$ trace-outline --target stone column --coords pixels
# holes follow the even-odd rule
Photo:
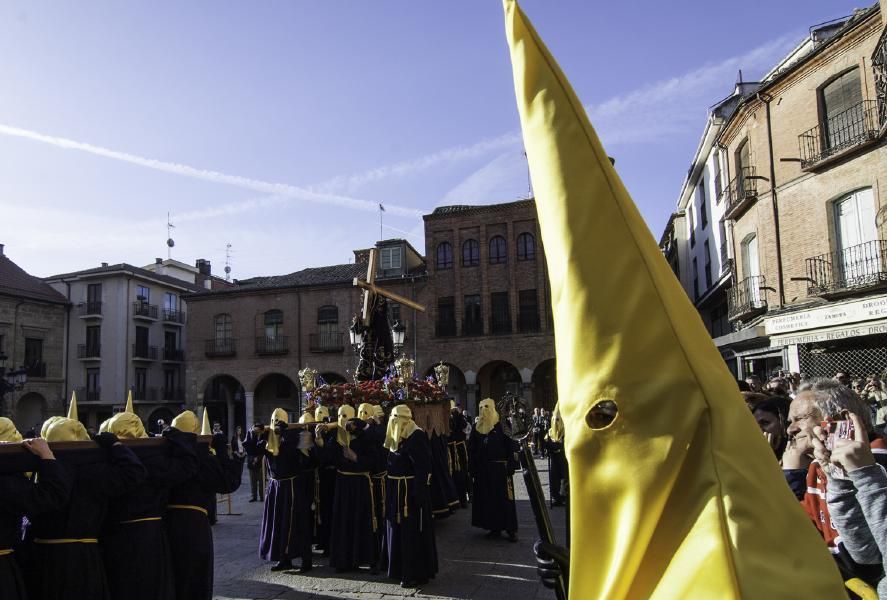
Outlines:
[[[533,397],[533,393],[532,384],[528,382],[524,382],[521,386],[521,396],[528,402],[529,406],[535,408]]]
[[[477,396],[478,384],[466,384],[466,408],[471,416],[477,416]]]
[[[244,392],[245,412],[245,429],[247,430],[251,429],[254,422],[255,422],[254,409],[254,392]]]

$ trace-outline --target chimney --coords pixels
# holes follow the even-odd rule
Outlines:
[[[161,265],[163,261],[163,259],[161,258],[155,258],[155,264],[157,265]]]
[[[110,264],[106,262],[102,262],[101,265],[103,267],[108,267],[109,265]]]
[[[370,249],[361,249],[359,250],[354,250],[354,258],[356,264],[367,264],[369,261],[369,255]]]
[[[197,259],[195,265],[201,275],[207,276],[211,276],[211,261],[204,259]]]

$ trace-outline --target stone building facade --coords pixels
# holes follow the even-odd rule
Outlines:
[[[508,389],[551,409],[555,401],[554,348],[549,305],[549,291],[533,200],[498,205],[441,207],[425,217],[426,257],[404,240],[387,240],[376,243],[379,260],[375,283],[427,307],[424,312],[389,302],[389,320],[406,326],[404,353],[416,359],[416,374],[426,376],[441,360],[451,366],[449,392],[473,413],[483,396],[500,397]],[[206,405],[214,421],[243,425],[256,419],[267,421],[273,408],[280,406],[297,413],[301,396],[297,372],[310,365],[328,382],[350,381],[357,361],[347,333],[353,316],[361,311],[361,293],[353,284],[354,278],[367,278],[368,250],[356,250],[354,263],[305,269],[291,274],[241,280],[231,289],[198,292],[186,296],[189,306],[186,393],[190,405]]]
[[[10,370],[24,367],[27,371],[27,382],[22,389],[8,392],[0,406],[0,416],[11,417],[22,433],[39,424],[48,416],[63,414],[65,403],[65,353],[68,304],[65,297],[37,278],[30,275],[16,265],[4,252],[4,247],[0,244],[0,354],[6,357],[0,366]]]

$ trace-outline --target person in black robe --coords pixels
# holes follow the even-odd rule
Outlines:
[[[437,519],[449,517],[459,505],[458,493],[452,477],[447,438],[433,431],[429,440],[432,456],[432,476],[430,489],[433,515]]]
[[[264,484],[262,475],[263,459],[263,454],[258,445],[260,441],[266,439],[267,435],[264,426],[261,422],[256,422],[253,428],[247,434],[243,442],[243,446],[247,456],[246,460],[250,481],[250,487],[251,497],[249,502],[264,501]]]
[[[518,528],[512,477],[517,467],[514,442],[504,434],[493,399],[486,399],[480,402],[478,422],[469,439],[469,452],[470,466],[473,477],[472,512],[472,526],[488,530],[488,537],[498,537],[503,530],[507,532],[510,541],[517,542],[516,532]]]
[[[327,451],[315,452],[318,459],[317,505],[315,512],[316,523],[314,541],[322,556],[329,557],[330,540],[336,477],[336,464]],[[335,442],[337,434],[336,430],[327,428],[322,425],[330,422],[329,411],[326,406],[318,405],[315,410],[315,420],[318,424],[315,430],[315,439],[320,438],[319,446],[330,448]]]
[[[212,599],[214,557],[212,533],[209,518],[209,507],[216,504],[215,494],[233,493],[239,488],[242,476],[243,461],[228,457],[227,442],[223,433],[212,437],[211,449],[201,445],[196,449],[199,463],[196,475],[186,481],[170,489],[165,522],[170,546],[177,600],[208,600]],[[173,427],[194,437],[200,429],[200,425],[195,414],[190,411],[184,411],[173,420]]]
[[[0,475],[0,595],[5,600],[27,600],[26,583],[15,556],[16,551],[20,550],[22,518],[26,515],[31,518],[43,513],[60,510],[68,503],[73,483],[72,473],[57,461],[45,440],[41,439],[29,439],[22,442],[22,446],[35,455],[39,462],[35,467],[40,478],[29,478],[23,473]],[[10,420],[6,418],[0,418],[0,444],[23,441]]]
[[[429,482],[432,468],[431,446],[428,437],[413,421],[411,411],[407,405],[398,405],[393,409],[386,433],[385,446],[389,451],[387,458],[386,530],[387,572],[389,577],[400,580],[403,588],[417,587],[435,576],[438,570],[438,559],[431,510]]]
[[[98,541],[111,498],[119,497],[136,488],[146,479],[147,471],[133,452],[122,445],[114,434],[106,432],[96,435],[95,442],[103,449],[107,459],[91,463],[67,465],[73,473],[74,480],[69,502],[60,509],[30,516],[25,535],[25,541],[33,544],[27,558],[26,575],[30,597],[42,600],[107,600],[111,598],[106,576],[102,554]],[[89,437],[82,423],[69,418],[59,418],[46,428],[45,439],[50,442],[71,441],[88,441]]]
[[[385,535],[385,529],[383,525],[385,516],[385,502],[387,467],[387,450],[383,447],[385,436],[385,427],[378,422],[378,414],[384,416],[384,411],[377,405],[365,403],[358,406],[357,418],[348,423],[349,432],[356,437],[366,437],[370,444],[376,456],[371,473],[373,488],[374,512],[377,525],[376,538],[377,558],[371,570],[373,574],[386,568]]]
[[[306,573],[312,569],[312,538],[314,530],[314,516],[316,461],[313,451],[312,431],[305,429],[288,429],[287,413],[279,407],[271,416],[271,429],[267,441],[260,442],[259,447],[264,450],[270,477],[265,501],[259,548],[260,556],[266,561],[275,561],[272,572],[293,569],[292,558],[298,557],[302,560],[298,572]]]
[[[448,437],[448,444],[449,462],[453,480],[456,490],[459,504],[461,508],[466,508],[470,489],[470,477],[468,456],[466,440],[467,436],[465,432],[468,423],[458,406],[454,401],[451,407],[450,426],[450,433]]]
[[[198,463],[194,437],[169,426],[161,434],[167,441],[166,446],[144,450],[140,458],[148,473],[147,479],[140,485],[111,502],[101,541],[108,580],[112,598],[131,600],[174,600],[175,592],[169,543],[164,522],[170,487],[189,481],[197,474]],[[121,412],[101,424],[100,430],[112,433],[121,439],[146,438],[147,434],[139,417],[135,413]]]
[[[564,426],[557,405],[551,417],[551,426],[546,435],[544,444],[549,457],[549,473],[550,503],[551,507],[562,506],[566,503],[564,494],[568,472],[568,468],[564,446]]]
[[[376,537],[375,532],[379,525],[375,517],[373,488],[371,475],[377,456],[370,439],[366,437],[353,438],[347,430],[347,423],[355,417],[355,408],[343,404],[339,409],[336,441],[331,445],[324,445],[325,459],[336,465],[337,471],[330,542],[329,564],[339,573],[355,569],[363,565],[374,565],[377,558]],[[321,437],[316,441],[321,444]]]

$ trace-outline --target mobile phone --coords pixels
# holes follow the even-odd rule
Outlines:
[[[827,433],[826,445],[827,449],[832,450],[836,439],[853,439],[855,434],[853,422],[849,420],[826,420],[821,423],[822,430]]]

